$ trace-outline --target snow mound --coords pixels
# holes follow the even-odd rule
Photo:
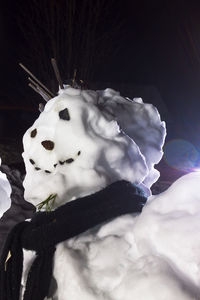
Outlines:
[[[0,219],[6,211],[10,208],[11,204],[11,197],[10,199],[11,191],[11,187],[6,175],[0,171]],[[1,163],[1,158],[0,160],[0,165]]]
[[[100,97],[100,107],[103,113],[110,119],[115,119],[118,123],[120,127],[128,136],[134,140],[139,147],[140,151],[144,155],[145,159],[149,172],[144,181],[145,187],[146,185],[149,189],[153,183],[156,182],[159,177],[159,170],[154,169],[154,165],[158,163],[161,159],[163,154],[162,147],[163,147],[166,134],[165,122],[161,122],[159,113],[155,107],[151,104],[143,103],[142,98],[135,98],[132,100],[120,96],[120,93],[115,91],[111,89],[107,89],[103,91],[98,91]]]
[[[117,180],[124,179],[134,183],[144,185],[148,191],[150,186],[158,178],[158,173],[154,169],[154,164],[160,160],[162,155],[162,147],[165,135],[165,124],[161,122],[157,110],[151,105],[145,104],[141,101],[131,101],[122,97],[116,92],[110,89],[98,92],[75,89],[68,86],[59,91],[59,95],[48,102],[39,117],[27,131],[23,137],[24,151],[23,156],[26,168],[26,176],[24,181],[25,193],[25,199],[35,205],[48,198],[50,194],[57,194],[55,207],[59,206],[66,202],[99,190]],[[121,117],[116,107],[120,107],[122,112]]]
[[[200,195],[199,191],[200,173],[193,173],[183,177],[173,184],[168,190],[157,196],[152,196],[140,215],[125,215],[81,235],[57,246],[54,263],[54,276],[58,288],[56,294],[59,300],[70,298],[74,300],[82,299],[87,300],[130,300],[134,299],[147,300],[174,300],[178,299],[185,300],[199,299],[200,289],[200,221]]]
[[[19,170],[13,169],[5,165],[1,165],[0,169],[7,178],[6,181],[11,187],[12,193],[9,192],[10,197],[9,198],[9,202],[6,208],[3,210],[4,212],[3,216],[0,219],[0,254],[3,247],[4,243],[9,232],[16,224],[23,221],[28,218],[32,217],[33,213],[36,209],[31,204],[24,200],[24,191],[22,183],[24,177]],[[4,188],[5,181],[0,181],[0,188]],[[11,202],[11,206],[9,203]]]
[[[145,206],[134,230],[139,249],[145,254],[153,250],[153,255],[161,255],[170,263],[171,267],[180,272],[185,280],[194,284],[200,287],[200,255],[200,237],[199,233],[200,227],[200,196],[199,192],[200,172],[195,173],[191,173],[180,178],[166,191],[159,195],[150,197],[146,206]]]

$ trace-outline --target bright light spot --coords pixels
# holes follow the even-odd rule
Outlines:
[[[164,158],[167,163],[169,166],[181,171],[190,172],[194,171],[195,172],[199,172],[200,170],[200,155],[199,153],[193,144],[185,140],[181,139],[175,139],[177,140],[172,140],[165,145],[164,150]]]
[[[200,172],[200,168],[193,168],[192,167],[191,172]]]

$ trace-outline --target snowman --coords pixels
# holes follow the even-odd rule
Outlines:
[[[138,98],[132,100],[123,97],[114,90],[95,91],[75,89],[66,85],[56,97],[48,101],[43,111],[33,125],[28,129],[23,138],[24,151],[23,156],[26,169],[24,184],[26,200],[36,206],[38,212],[32,219],[17,225],[10,234],[5,246],[2,258],[0,284],[0,300],[14,299],[89,300],[153,300],[198,299],[199,260],[190,254],[190,249],[200,245],[198,238],[194,241],[190,240],[190,247],[183,251],[175,243],[183,237],[184,232],[180,225],[176,233],[170,222],[174,212],[165,193],[158,196],[151,196],[151,185],[159,178],[159,173],[154,167],[160,160],[163,154],[162,149],[166,132],[165,123],[161,121],[157,110],[153,105],[143,103],[142,99]],[[182,225],[181,218],[187,214],[187,198],[176,197],[176,190],[188,180],[182,179],[181,183],[176,184],[168,192],[175,201],[177,221]],[[197,185],[198,175],[190,180]],[[195,205],[198,209],[198,200]]]

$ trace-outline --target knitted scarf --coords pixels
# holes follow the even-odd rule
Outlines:
[[[136,186],[126,181],[118,181],[100,191],[88,196],[74,200],[66,204],[51,212],[37,212],[30,222],[25,221],[18,224],[13,228],[9,234],[5,244],[0,262],[0,300],[19,300],[20,295],[21,281],[23,266],[23,249],[32,250],[36,251],[36,257],[32,264],[27,278],[26,287],[23,300],[43,300],[48,294],[50,283],[52,276],[52,265],[54,253],[57,244],[82,233],[97,225],[122,215],[130,213],[141,212],[142,208],[146,201],[142,191]]]

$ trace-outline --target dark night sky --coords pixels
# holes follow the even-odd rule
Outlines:
[[[134,85],[153,85],[158,89],[176,124],[177,138],[186,133],[195,140],[198,140],[198,133],[200,126],[198,123],[200,106],[200,2],[191,0],[157,1],[132,1],[125,0],[119,1],[120,12],[121,16],[124,21],[124,33],[119,39],[119,50],[117,54],[113,56],[95,72],[96,81],[127,82]],[[1,46],[0,50],[1,56],[1,71],[0,75],[1,83],[1,94],[0,103],[3,105],[12,105],[15,103],[24,107],[23,96],[17,91],[25,89],[26,82],[22,74],[17,65],[18,61],[24,61],[18,50],[23,43],[23,39],[19,30],[16,26],[15,18],[18,10],[23,10],[23,5],[24,1],[17,1],[15,4],[11,3],[3,3],[0,14],[1,20]],[[115,8],[112,18],[115,18]],[[19,98],[16,103],[16,96]]]

